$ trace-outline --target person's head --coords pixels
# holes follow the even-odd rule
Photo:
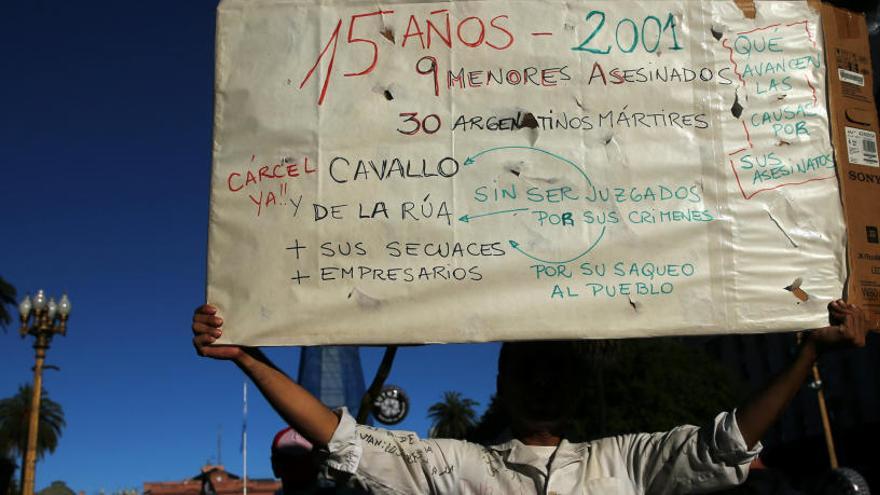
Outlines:
[[[576,343],[565,341],[532,341],[526,342],[503,343],[499,357],[497,383],[497,396],[510,416],[514,428],[539,429],[557,432],[574,414],[583,393],[583,374],[586,370],[583,355]]]
[[[318,467],[313,454],[314,449],[312,444],[296,431],[289,427],[278,432],[273,440],[271,452],[271,462],[274,475],[282,481],[282,488],[284,493],[291,493],[295,490],[303,489],[314,485],[318,474]]]

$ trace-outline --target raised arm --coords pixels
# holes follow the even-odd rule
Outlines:
[[[746,443],[750,449],[761,439],[767,430],[777,419],[805,381],[818,357],[823,351],[834,348],[857,347],[864,347],[869,326],[866,314],[860,307],[837,300],[828,305],[832,326],[811,331],[802,342],[796,358],[763,389],[737,411],[736,417],[739,428]]]
[[[818,356],[825,350],[837,347],[863,347],[868,329],[866,314],[859,308],[840,301],[835,301],[829,305],[832,326],[814,330],[803,340],[798,355],[788,367],[734,414],[720,413],[713,423],[700,428],[693,426],[682,426],[668,432],[649,434],[625,435],[611,439],[629,460],[631,478],[647,493],[660,494],[702,492],[718,489],[744,481],[748,472],[748,465],[758,453],[755,447],[766,431],[776,420],[803,384]]]
[[[279,415],[291,426],[315,445],[326,446],[332,437],[339,423],[339,418],[315,397],[278,369],[259,349],[236,346],[211,346],[222,334],[223,319],[217,313],[217,308],[210,305],[203,305],[196,309],[192,326],[194,336],[193,343],[199,355],[222,360],[232,360],[252,380]]]

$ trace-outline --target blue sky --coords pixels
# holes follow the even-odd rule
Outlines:
[[[37,489],[57,479],[89,494],[126,488],[141,488],[144,481],[175,480],[195,474],[216,451],[218,429],[223,429],[223,462],[234,472],[240,473],[241,390],[243,377],[233,365],[196,358],[189,342],[189,323],[193,308],[203,302],[212,114],[214,0],[88,1],[9,0],[0,13],[0,199],[5,229],[0,240],[0,273],[23,293],[42,288],[55,295],[67,290],[74,306],[67,337],[55,338],[46,363],[61,367],[45,373],[44,385],[51,398],[63,404],[67,422],[58,450],[37,465]],[[403,386],[412,399],[412,414],[399,427],[424,434],[428,427],[425,410],[447,390],[457,390],[485,405],[494,388],[498,344],[413,347],[400,350],[389,382]],[[270,476],[269,443],[282,423],[255,391],[249,405],[249,469],[251,476]],[[20,384],[31,382],[32,340],[20,340],[15,324],[0,334],[0,397],[12,396]],[[269,355],[291,374],[296,372],[299,355],[297,348],[270,349]],[[365,375],[369,381],[381,357],[381,349],[362,350]]]

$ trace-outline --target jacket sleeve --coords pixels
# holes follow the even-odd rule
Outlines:
[[[432,494],[455,493],[459,470],[456,466],[460,448],[464,446],[464,442],[449,440],[420,439],[415,433],[403,431],[393,431],[356,424],[354,419],[344,408],[336,411],[340,416],[340,422],[331,440],[323,451],[325,465],[333,471],[336,476],[353,476],[358,483],[377,493],[406,494]]]
[[[720,413],[712,423],[704,427],[682,426],[664,433],[625,435],[618,438],[618,444],[629,470],[629,475],[641,492],[650,494],[701,493],[736,485],[743,482],[747,476],[750,463],[756,458],[762,448],[759,444],[749,451],[736,422],[735,413]]]

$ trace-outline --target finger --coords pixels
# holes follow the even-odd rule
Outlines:
[[[200,334],[202,335],[197,335],[193,337],[193,343],[200,347],[209,345],[214,343],[218,339],[212,335],[204,334]]]
[[[852,312],[853,324],[853,328],[855,343],[858,347],[864,347],[866,343],[866,337],[869,327],[867,316],[862,307],[854,306]]]
[[[194,323],[192,326],[193,333],[197,335],[211,335],[218,339],[222,334],[222,329],[200,323]]]
[[[861,307],[857,305],[852,304],[848,304],[846,305],[847,307],[846,312],[854,315],[858,318],[861,318],[862,316],[863,311]]]
[[[838,318],[842,318],[849,312],[842,310],[836,309],[832,309],[828,313],[833,317]]]
[[[206,357],[221,359],[227,359],[234,358],[240,350],[234,346],[213,346],[209,347],[203,348],[203,355]]]
[[[222,317],[205,314],[198,314],[193,317],[193,321],[216,327],[220,327],[223,323]]]
[[[205,336],[198,336],[194,337],[192,342],[197,354],[201,356],[205,356],[205,352],[204,352],[207,347],[207,343],[203,342]]]
[[[194,337],[192,342],[195,350],[198,355],[203,356],[204,356],[203,349],[201,345],[197,342],[195,337]]]
[[[198,337],[193,339],[193,344],[197,353],[201,356],[206,357],[222,359],[230,359],[235,357],[240,351],[238,347],[234,346],[212,346],[203,344],[201,338]]]
[[[212,315],[217,313],[217,308],[214,306],[209,304],[205,304],[196,308],[195,313],[198,314],[207,314]]]
[[[864,347],[865,343],[865,327],[862,316],[856,312],[849,312],[846,317],[845,336],[847,342],[851,345],[857,347]]]
[[[855,315],[855,321],[853,331],[852,341],[855,346],[860,348],[865,347],[866,343],[866,339],[867,327],[864,322],[860,315]]]
[[[856,324],[855,315],[850,312],[846,312],[844,320],[844,324],[842,328],[844,335],[848,338],[852,338],[854,328]]]
[[[842,319],[848,312],[845,305],[841,301],[837,300],[839,301],[834,301],[828,305],[829,314],[833,319],[838,320]]]

